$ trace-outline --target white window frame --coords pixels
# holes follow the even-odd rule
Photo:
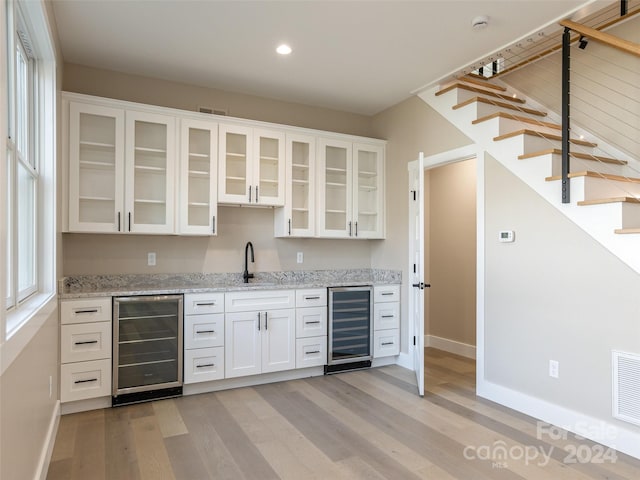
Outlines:
[[[44,1],[20,0],[6,0],[0,7],[0,36],[7,45],[0,48],[0,111],[9,112],[0,119],[0,189],[5,197],[0,204],[0,251],[3,259],[0,274],[0,374],[9,366],[47,319],[56,312],[57,305],[56,296],[56,151],[57,97],[55,44],[52,38],[49,20]],[[9,138],[12,124],[15,120],[15,106],[10,102],[9,88],[15,88],[13,81],[17,35],[18,27],[27,34],[33,53],[33,65],[36,81],[31,87],[31,94],[34,104],[33,124],[29,125],[33,142],[27,147],[29,151],[27,159],[16,158],[16,147]],[[34,231],[35,235],[35,283],[23,291],[17,292],[16,257],[16,213],[19,207],[15,190],[18,171],[25,165],[31,178],[36,178]],[[9,289],[14,294],[7,299]],[[12,187],[13,191],[5,191],[6,187]],[[8,256],[8,248],[12,249],[12,255]]]

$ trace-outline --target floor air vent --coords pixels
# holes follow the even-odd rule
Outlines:
[[[638,355],[617,351],[613,351],[613,417],[638,425],[640,425],[640,355]]]

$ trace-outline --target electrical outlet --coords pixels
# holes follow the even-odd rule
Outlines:
[[[147,260],[148,266],[155,266],[156,264],[156,253],[154,252],[150,252],[149,251]]]
[[[303,252],[297,252],[297,262],[298,264],[302,264],[304,259]]]
[[[559,362],[555,360],[549,360],[549,376],[553,378],[559,378]]]

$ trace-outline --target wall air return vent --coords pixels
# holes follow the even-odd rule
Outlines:
[[[613,416],[614,417],[640,426],[640,355],[617,351],[613,351]]]
[[[207,107],[203,107],[202,106],[198,107],[198,112],[202,113],[227,116],[227,110],[223,109],[219,109]]]

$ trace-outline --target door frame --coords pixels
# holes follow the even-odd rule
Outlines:
[[[485,303],[484,299],[485,287],[484,283],[485,267],[485,238],[484,201],[485,197],[484,184],[484,151],[479,145],[471,144],[466,146],[424,157],[424,171],[449,164],[476,158],[476,381],[477,389],[484,379],[484,319]],[[409,167],[417,165],[418,159],[409,163]],[[425,279],[425,283],[429,283],[429,279]],[[413,349],[410,353],[413,359]],[[408,312],[410,318],[412,312]]]

